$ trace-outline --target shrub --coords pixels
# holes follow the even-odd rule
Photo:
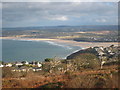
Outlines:
[[[51,58],[47,58],[46,57],[45,62],[49,62],[54,60]]]
[[[10,78],[13,77],[14,74],[13,73],[11,70],[13,68],[7,67],[3,67],[2,70],[2,76],[3,78],[10,77]]]

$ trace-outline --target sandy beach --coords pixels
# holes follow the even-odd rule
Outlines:
[[[42,38],[30,38],[16,37],[0,37],[0,39],[4,39],[13,40],[23,40],[36,41],[49,41],[61,44],[65,44],[75,46],[79,46],[83,48],[87,48],[91,47],[100,46],[106,47],[112,45],[118,46],[118,42],[79,42],[71,40],[66,40],[56,39]]]

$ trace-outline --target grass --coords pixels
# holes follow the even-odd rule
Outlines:
[[[44,73],[39,72],[35,73],[34,72],[26,73],[28,74],[24,77],[15,78],[11,77],[6,78],[6,77],[2,79],[3,83],[3,88],[9,88],[7,87],[16,88],[118,88],[118,70],[117,65],[114,65],[110,66],[104,66],[103,69],[97,69],[99,68],[91,69],[84,69],[70,72],[70,71],[67,72],[62,74],[48,73],[46,71],[46,74]]]

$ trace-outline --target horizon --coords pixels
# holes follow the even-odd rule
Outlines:
[[[31,26],[19,27],[2,27],[2,29],[7,28],[33,28],[46,27],[74,27],[87,26],[120,26],[118,25],[78,25],[74,26],[70,25],[57,25],[59,26],[55,25],[57,26]]]

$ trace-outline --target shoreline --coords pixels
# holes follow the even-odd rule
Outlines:
[[[42,38],[30,38],[16,37],[0,37],[0,39],[13,40],[22,40],[26,41],[24,40],[29,41],[48,41],[60,44],[64,44],[72,46],[77,46],[82,48],[83,49],[91,47],[100,46],[106,47],[112,45],[118,46],[118,42],[79,42],[71,40],[68,40],[56,39]]]
[[[108,42],[104,43],[98,42],[93,43],[95,42],[80,42],[69,40],[54,39],[44,38],[26,38],[18,37],[20,38],[16,37],[0,37],[1,40],[12,40],[27,41],[37,41],[37,42],[41,41],[46,42],[51,44],[52,42],[52,45],[58,45],[63,47],[64,46],[70,49],[73,45],[74,46],[80,47],[80,48],[68,54],[64,57],[62,57],[62,59],[66,59],[66,57],[80,50],[85,49],[92,47],[98,46],[99,47],[100,46],[107,47],[112,45],[117,46],[118,46],[118,44],[116,41],[115,43],[113,42],[114,43]]]

